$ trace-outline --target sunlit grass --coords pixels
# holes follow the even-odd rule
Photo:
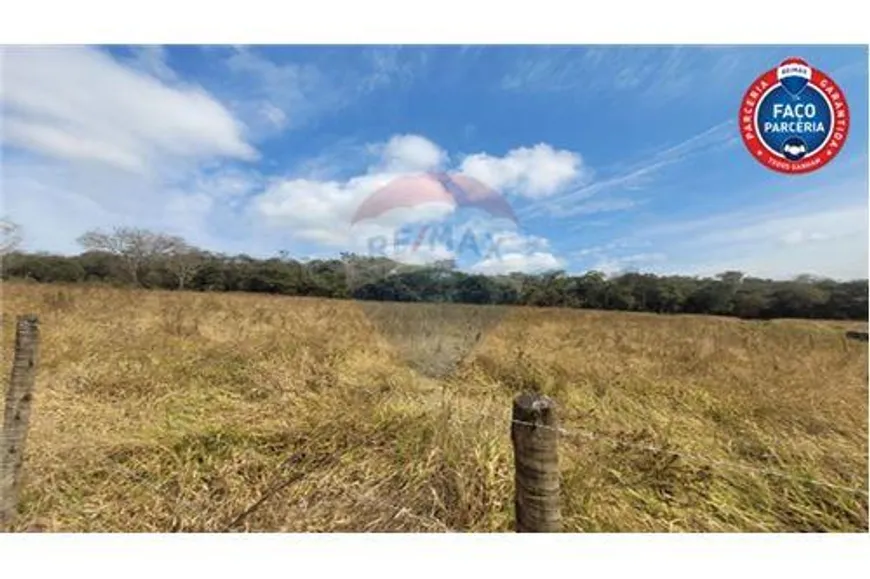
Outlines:
[[[722,318],[503,307],[497,315],[470,307],[372,304],[272,296],[131,291],[101,288],[5,284],[3,291],[3,372],[8,375],[15,315],[32,312],[41,316],[42,352],[26,467],[25,489],[16,528],[55,531],[510,531],[512,522],[512,459],[508,422],[512,395],[531,388],[555,397],[567,435],[561,445],[565,528],[570,531],[867,531],[867,495],[846,489],[867,489],[867,344],[844,339],[845,324],[797,321],[749,322]]]

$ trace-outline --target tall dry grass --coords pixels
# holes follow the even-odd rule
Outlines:
[[[4,284],[2,371],[8,374],[15,315],[32,312],[41,316],[42,350],[18,530],[75,531],[510,531],[512,522],[512,456],[509,439],[510,400],[515,393],[529,388],[552,395],[559,403],[563,426],[571,433],[561,443],[565,528],[569,531],[862,531],[868,530],[867,345],[843,339],[843,325],[799,321],[749,322],[718,318],[516,308],[498,313],[499,323],[465,306],[438,310],[378,303],[376,312],[351,302],[269,296],[128,291],[99,288]],[[438,359],[438,347],[453,349]]]

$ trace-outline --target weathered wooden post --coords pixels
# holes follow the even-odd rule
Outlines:
[[[6,393],[4,415],[3,431],[0,435],[0,528],[6,528],[11,522],[16,513],[21,481],[21,475],[38,359],[39,332],[37,316],[32,315],[19,316],[17,323],[15,349],[12,367],[11,379]]]
[[[517,532],[561,532],[560,486],[558,464],[558,438],[559,432],[554,401],[547,397],[536,394],[526,393],[515,397],[513,404],[511,432],[515,458],[515,519]]]

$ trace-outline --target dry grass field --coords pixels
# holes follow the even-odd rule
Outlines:
[[[856,325],[805,321],[748,322],[724,318],[518,308],[480,314],[481,308],[374,304],[255,295],[174,293],[8,283],[3,288],[3,373],[8,377],[16,314],[34,312],[41,319],[42,351],[17,530],[70,531],[429,531],[494,532],[511,530],[513,474],[509,429],[510,401],[519,390],[535,389],[555,397],[567,435],[560,442],[564,522],[566,531],[868,531],[868,353],[866,343],[845,340],[842,329]],[[496,316],[500,323],[465,321]],[[429,362],[438,372],[418,371]]]

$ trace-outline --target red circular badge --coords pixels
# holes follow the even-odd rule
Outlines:
[[[850,116],[844,93],[832,78],[798,58],[788,58],[777,67],[760,75],[747,90],[741,102],[738,119],[742,140],[754,158],[769,169],[788,174],[802,174],[818,170],[831,161],[843,148],[849,130]]]

